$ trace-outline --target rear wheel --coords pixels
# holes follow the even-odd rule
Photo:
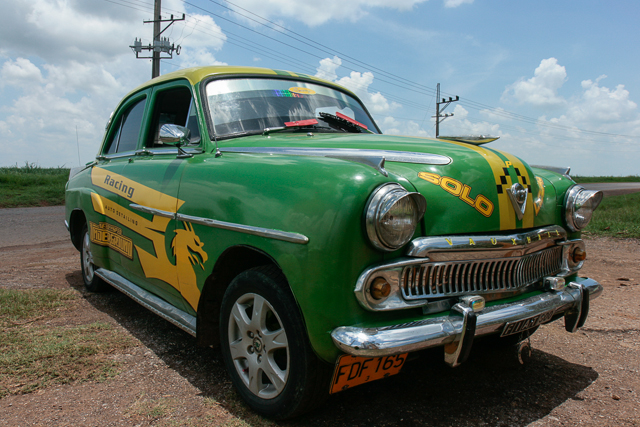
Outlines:
[[[280,271],[274,267],[261,267],[241,273],[232,281],[223,298],[220,322],[220,331],[223,356],[235,387],[246,402],[257,412],[270,418],[285,419],[301,414],[322,403],[328,395],[330,367],[320,360],[311,349],[297,305]]]
[[[108,288],[108,284],[95,274],[95,266],[93,263],[93,256],[91,250],[91,244],[89,232],[86,223],[82,230],[82,245],[80,257],[81,259],[81,270],[83,279],[86,289],[92,292],[103,292]]]

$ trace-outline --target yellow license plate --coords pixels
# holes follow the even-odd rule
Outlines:
[[[336,365],[331,386],[330,393],[335,393],[362,384],[397,374],[401,369],[407,357],[407,353],[397,355],[381,357],[359,357],[348,355],[344,355],[339,358]]]

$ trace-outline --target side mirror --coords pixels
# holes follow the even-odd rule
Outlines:
[[[165,124],[160,128],[159,135],[159,140],[164,144],[178,147],[189,144],[190,140],[190,130],[185,127],[173,124]]]

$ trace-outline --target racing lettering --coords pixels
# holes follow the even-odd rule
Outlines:
[[[481,214],[486,217],[490,217],[493,213],[494,207],[493,203],[485,196],[481,194],[478,194],[475,199],[470,196],[472,189],[469,185],[464,184],[459,181],[452,178],[428,172],[419,172],[418,177],[426,181],[439,186],[444,190],[463,201]]]
[[[456,180],[452,178],[446,177],[442,177],[440,183],[440,187],[446,191],[457,197],[459,197],[461,193],[463,188],[463,184]]]
[[[132,199],[135,189],[135,188],[127,185],[122,181],[117,181],[112,179],[110,175],[105,176],[104,184],[113,188],[119,192],[123,193]]]

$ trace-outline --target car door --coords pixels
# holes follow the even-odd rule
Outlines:
[[[127,212],[125,197],[134,191],[134,187],[122,176],[125,166],[135,157],[147,108],[149,90],[145,90],[128,97],[117,109],[109,122],[101,150],[91,170],[91,206],[86,213],[89,232],[95,264],[116,271],[120,270],[123,260],[133,259],[133,243],[131,235],[127,230],[133,223]]]
[[[123,263],[131,280],[183,310],[194,314],[199,293],[193,295],[195,275],[190,271],[197,266],[196,259],[201,264],[206,258],[206,254],[200,251],[201,245],[190,224],[174,221],[175,214],[186,201],[177,198],[181,177],[188,158],[199,151],[200,133],[197,115],[193,114],[193,91],[188,81],[177,80],[154,87],[149,104],[149,114],[142,130],[142,138],[134,156],[130,158],[124,167],[122,174],[135,189],[129,194],[122,196],[128,203],[128,208],[138,224],[133,228],[137,235],[134,242],[135,258]],[[173,145],[163,144],[159,137],[159,129],[166,124],[178,125],[190,130],[191,142],[180,150]],[[197,255],[191,254],[194,248]]]

